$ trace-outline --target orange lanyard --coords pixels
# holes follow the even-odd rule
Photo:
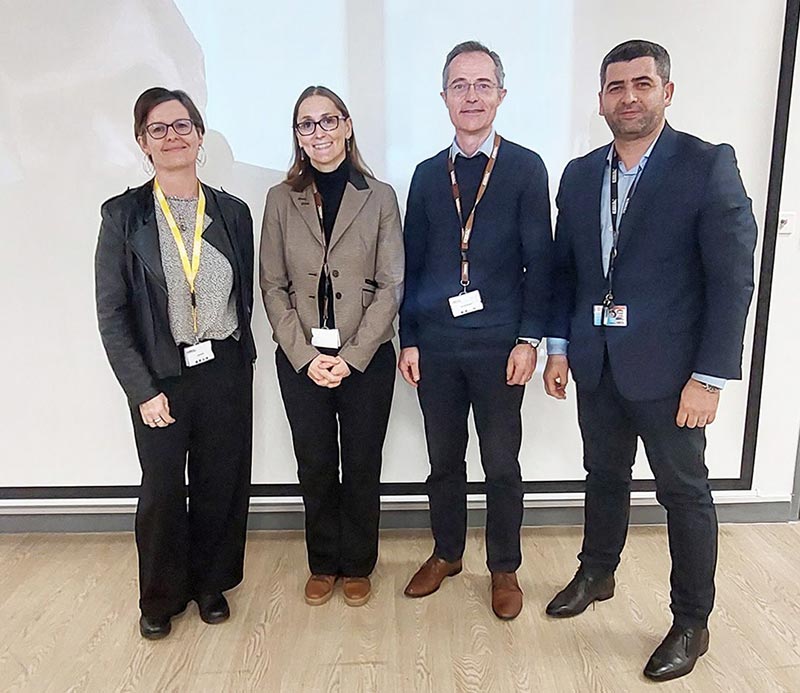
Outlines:
[[[461,285],[465,293],[469,282],[469,262],[468,258],[469,242],[473,228],[476,209],[486,191],[496,160],[501,140],[499,134],[495,133],[492,151],[485,167],[480,185],[472,208],[465,222],[462,222],[462,208],[459,188],[456,177],[454,161],[454,156],[448,156],[448,168],[450,176],[452,193],[461,226],[461,240],[460,244],[461,260]]]

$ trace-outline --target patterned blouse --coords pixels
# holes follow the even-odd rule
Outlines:
[[[235,296],[233,292],[233,270],[225,256],[205,240],[202,241],[200,265],[195,285],[197,307],[198,335],[194,333],[189,285],[185,276],[176,243],[166,219],[154,193],[154,199],[163,269],[165,274],[168,294],[168,311],[171,330],[176,344],[193,344],[206,339],[222,340],[232,335],[238,339],[238,320]],[[167,196],[170,209],[182,236],[187,253],[191,262],[198,199]],[[204,231],[211,224],[212,218],[205,214]]]

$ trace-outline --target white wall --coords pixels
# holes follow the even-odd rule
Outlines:
[[[775,257],[774,282],[770,309],[761,416],[757,442],[754,488],[762,497],[782,497],[791,492],[800,432],[800,408],[797,397],[800,387],[800,358],[798,350],[800,343],[800,271],[800,138],[800,60],[795,69],[793,106],[790,113],[789,134],[785,163],[781,211],[795,213],[795,221],[792,235],[778,235]]]
[[[0,345],[7,394],[0,402],[0,486],[134,485],[140,477],[124,399],[105,360],[96,330],[93,306],[92,260],[102,200],[146,179],[131,131],[131,104],[143,89],[156,84],[189,90],[206,115],[208,163],[200,177],[245,198],[258,221],[266,189],[280,179],[290,153],[289,124],[294,97],[309,83],[327,83],[349,102],[363,151],[379,176],[394,184],[403,201],[414,163],[445,147],[453,134],[438,94],[443,56],[456,41],[477,37],[504,56],[509,94],[497,117],[499,132],[541,153],[550,169],[552,193],[566,161],[609,140],[605,122],[596,115],[597,71],[604,52],[630,37],[646,37],[664,44],[672,53],[676,96],[668,115],[672,125],[712,141],[733,143],[759,225],[763,224],[784,4],[781,0],[731,4],[723,0],[658,2],[498,2],[490,10],[476,0],[431,3],[420,0],[332,0],[275,11],[271,3],[234,2],[224,9],[209,0],[153,0],[20,4],[1,0],[5,39],[0,45],[0,200],[6,222],[0,229],[4,268],[0,280],[6,336]],[[754,495],[769,498],[789,496],[800,420],[789,396],[800,377],[794,368],[800,243],[797,234],[779,244]],[[583,475],[573,397],[566,405],[545,398],[538,376],[526,392],[522,464],[526,480],[580,479]],[[254,482],[296,482],[288,430],[274,375],[273,348],[263,311],[256,309],[255,328],[260,354],[257,371]],[[399,381],[386,448],[384,481],[419,481],[427,474],[421,419],[413,392]],[[714,477],[738,477],[747,391],[751,316],[744,382],[726,387],[718,421],[709,431],[709,465]],[[784,208],[800,211],[800,116],[795,108]],[[474,443],[468,452],[471,479],[482,478]],[[637,476],[650,476],[640,459]]]

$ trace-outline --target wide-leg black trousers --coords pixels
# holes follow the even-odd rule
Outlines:
[[[139,561],[140,607],[143,614],[153,617],[176,614],[181,611],[189,600],[201,594],[219,592],[232,588],[242,581],[251,470],[252,444],[252,389],[253,367],[234,338],[213,342],[214,360],[183,370],[181,377],[158,382],[169,401],[170,412],[176,422],[164,428],[151,428],[143,423],[137,406],[130,408],[142,474],[135,528]],[[188,467],[188,504],[186,481]]]

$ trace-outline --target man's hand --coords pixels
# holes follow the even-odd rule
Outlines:
[[[537,349],[531,345],[527,344],[518,344],[511,350],[507,364],[507,385],[525,385],[531,378],[535,369],[537,360]]]
[[[419,351],[418,347],[406,347],[401,350],[398,361],[398,368],[404,380],[411,386],[416,388],[420,379],[419,358]]]
[[[719,391],[710,392],[705,389],[702,383],[691,377],[682,390],[676,419],[676,423],[680,428],[685,426],[689,428],[704,427],[712,423],[715,419],[720,397]]]
[[[549,355],[543,375],[544,387],[546,392],[549,396],[562,400],[566,399],[566,387],[569,381],[568,371],[569,369],[568,359],[566,355]]]

